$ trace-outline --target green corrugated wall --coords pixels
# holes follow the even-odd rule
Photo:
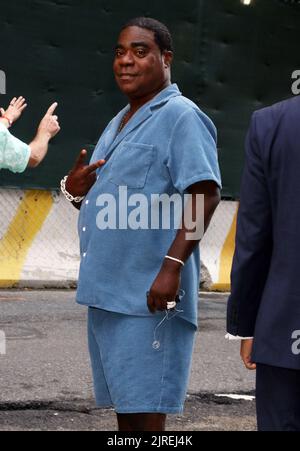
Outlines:
[[[252,6],[244,6],[240,0],[125,0],[55,0],[12,0],[1,3],[0,26],[0,69],[6,73],[7,83],[7,94],[0,97],[0,104],[5,105],[13,95],[25,95],[30,105],[22,119],[13,127],[13,134],[27,141],[34,135],[35,127],[43,113],[51,102],[58,101],[62,131],[53,142],[46,160],[37,170],[28,171],[23,175],[13,175],[5,171],[0,171],[0,186],[29,188],[58,188],[59,180],[69,169],[81,148],[92,150],[106,124],[127,100],[117,91],[112,74],[113,50],[121,25],[130,18],[140,15],[152,16],[166,23],[173,33],[176,51],[173,73],[173,81],[178,83],[183,93],[194,100],[215,122],[219,131],[219,152],[224,186],[223,197],[238,198],[239,183],[243,161],[243,148],[246,131],[252,111],[276,101],[291,96],[291,73],[300,67],[299,37],[300,25],[300,9],[299,2],[275,0],[253,0]]]

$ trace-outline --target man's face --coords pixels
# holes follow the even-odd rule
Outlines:
[[[154,32],[140,27],[133,26],[125,29],[121,32],[115,52],[115,56],[113,68],[117,83],[121,91],[130,98],[138,98],[145,97],[162,89],[170,77],[170,66],[172,58],[172,52],[164,52],[163,55],[155,41]]]

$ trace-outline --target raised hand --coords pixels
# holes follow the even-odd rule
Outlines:
[[[60,127],[58,121],[58,116],[54,115],[53,114],[58,104],[55,101],[49,108],[40,123],[35,137],[29,145],[31,150],[31,155],[29,161],[29,167],[36,167],[44,158],[47,153],[50,139],[54,137],[60,130]]]
[[[94,184],[96,180],[96,170],[105,164],[105,160],[100,160],[90,165],[86,165],[85,161],[87,154],[87,150],[82,150],[74,166],[70,172],[67,179],[66,184],[66,189],[72,196],[77,197],[77,196],[81,197],[86,195]]]
[[[24,110],[27,106],[25,102],[25,98],[21,97],[16,98],[15,96],[11,101],[10,104],[6,110],[5,111],[2,107],[0,110],[1,116],[4,116],[8,118],[11,122],[15,122],[21,115]]]
[[[58,105],[57,101],[50,106],[45,115],[41,121],[38,127],[37,135],[41,135],[46,136],[49,140],[55,136],[60,130],[60,127],[58,121],[58,116],[53,114]]]

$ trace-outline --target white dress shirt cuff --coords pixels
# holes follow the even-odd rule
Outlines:
[[[225,339],[227,339],[231,341],[236,340],[241,340],[252,339],[255,337],[247,337],[235,336],[228,333],[227,335],[226,333]]]

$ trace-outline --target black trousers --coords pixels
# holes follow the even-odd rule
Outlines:
[[[258,431],[300,431],[300,370],[287,369],[260,364],[257,364],[256,383],[256,400]]]

